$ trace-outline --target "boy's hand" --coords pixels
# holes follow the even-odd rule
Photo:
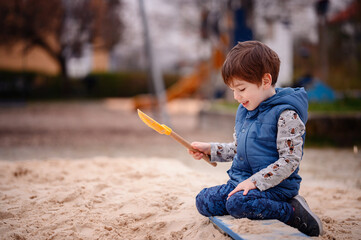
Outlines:
[[[209,155],[211,151],[211,145],[209,143],[201,142],[192,142],[191,145],[193,148],[198,150],[201,152],[194,152],[190,150],[188,150],[189,153],[194,159],[199,160],[205,155],[203,154]]]
[[[244,190],[243,195],[247,195],[248,191],[252,189],[256,189],[256,187],[254,183],[249,179],[248,179],[238,184],[236,188],[228,194],[228,196],[227,200],[234,194],[239,191]]]

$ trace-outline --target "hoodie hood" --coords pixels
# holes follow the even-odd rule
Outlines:
[[[262,112],[277,105],[286,105],[284,104],[290,105],[294,108],[300,117],[302,121],[306,124],[308,116],[308,100],[306,91],[302,88],[276,88],[276,94],[266,100],[259,105],[257,109]]]

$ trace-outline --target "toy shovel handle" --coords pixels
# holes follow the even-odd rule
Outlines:
[[[172,131],[170,135],[171,137],[180,143],[185,147],[190,150],[196,152],[201,152],[198,150],[193,148],[190,143],[189,143],[183,138],[173,131]],[[202,158],[208,163],[214,167],[218,166],[216,162],[211,162],[209,156],[205,154],[204,154]]]

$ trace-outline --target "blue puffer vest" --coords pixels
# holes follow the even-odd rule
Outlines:
[[[307,112],[308,107],[307,94],[303,88],[276,88],[276,94],[263,102],[253,111],[249,111],[241,105],[239,106],[236,117],[235,128],[237,139],[237,153],[234,158],[232,166],[227,172],[230,178],[229,182],[235,186],[247,179],[255,173],[275,162],[279,159],[276,140],[277,140],[277,124],[281,113],[285,110],[293,110],[297,112],[304,124],[306,124],[308,115]],[[291,198],[297,194],[300,186],[301,178],[298,174],[298,167],[289,177],[276,186],[267,190],[266,191],[284,198]]]

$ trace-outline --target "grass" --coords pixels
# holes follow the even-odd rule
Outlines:
[[[361,113],[361,99],[349,98],[342,99],[331,102],[313,102],[309,103],[309,107],[308,111],[312,113],[330,113],[334,114],[353,113]],[[221,102],[216,102],[212,105],[210,110],[214,111],[218,111],[230,113],[235,113],[237,109],[239,104],[235,102],[219,101]]]
[[[333,113],[348,113],[361,112],[361,99],[347,98],[339,100],[338,100],[334,102],[324,103],[310,103],[309,106],[309,112]]]

